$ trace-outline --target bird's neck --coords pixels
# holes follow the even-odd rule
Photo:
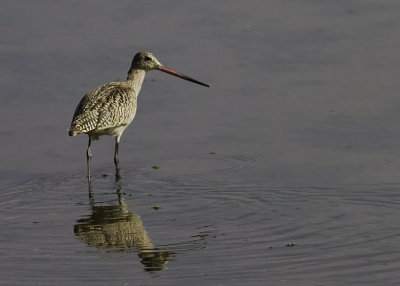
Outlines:
[[[141,69],[131,69],[128,73],[127,81],[130,86],[134,89],[136,95],[140,94],[139,93],[146,74],[146,71]]]

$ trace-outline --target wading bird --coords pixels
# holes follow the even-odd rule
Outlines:
[[[116,176],[119,177],[119,163],[118,148],[121,136],[125,129],[133,120],[135,116],[137,108],[137,98],[147,71],[154,70],[159,70],[192,82],[208,87],[210,86],[205,84],[183,74],[177,72],[161,64],[151,52],[141,51],[136,54],[133,59],[128,74],[126,81],[116,82],[111,82],[101,86],[87,93],[81,100],[76,109],[70,126],[68,129],[70,137],[79,134],[87,134],[89,138],[87,150],[87,174],[89,182],[91,178],[91,170],[90,163],[92,155],[90,148],[92,140],[97,140],[102,135],[109,135],[115,137],[115,146],[114,161],[116,168]]]

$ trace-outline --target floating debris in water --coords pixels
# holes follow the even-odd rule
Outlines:
[[[102,173],[102,177],[104,177],[104,178],[109,176],[109,175],[104,173],[103,175]]]
[[[158,210],[160,207],[158,205],[154,205],[152,208],[155,210]]]
[[[159,166],[155,165],[151,167],[156,170],[159,169]]]
[[[215,155],[217,153],[213,152],[210,152],[211,155]]]
[[[296,246],[296,243],[295,242],[291,242],[285,245],[288,247],[292,247]]]

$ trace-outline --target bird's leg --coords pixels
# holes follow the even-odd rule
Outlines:
[[[120,178],[119,169],[119,158],[118,151],[120,138],[118,135],[115,140],[115,146],[114,161],[116,169],[116,180],[117,182]]]
[[[86,152],[87,158],[87,175],[89,183],[90,183],[91,177],[91,166],[90,162],[92,157],[91,148],[90,150],[91,143],[91,139],[89,135],[88,147],[87,148],[87,154]]]
[[[88,180],[88,190],[90,205],[92,206],[94,205],[94,201],[93,190],[92,184],[89,178]]]
[[[115,142],[115,147],[114,162],[116,167],[118,168],[119,166],[119,160],[118,151],[119,143],[119,139],[120,138],[116,137]]]

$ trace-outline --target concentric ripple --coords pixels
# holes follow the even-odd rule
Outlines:
[[[38,271],[36,260],[42,260],[42,264],[50,270],[66,264],[73,265],[67,272],[74,276],[74,270],[87,271],[109,267],[115,271],[131,271],[140,282],[148,281],[143,275],[146,271],[168,273],[169,280],[179,279],[183,283],[199,276],[206,281],[229,281],[229,285],[240,285],[245,282],[262,285],[266,278],[271,282],[301,285],[318,284],[337,284],[372,285],[378,283],[383,276],[396,278],[400,268],[400,255],[395,250],[400,247],[398,220],[400,209],[398,205],[400,197],[400,184],[350,185],[311,187],[279,187],[266,184],[231,183],[228,178],[239,176],[241,171],[253,167],[256,161],[244,156],[218,156],[207,154],[141,161],[130,168],[121,170],[122,179],[116,182],[114,176],[99,169],[90,187],[83,175],[62,174],[29,180],[11,186],[0,196],[2,239],[2,252],[8,260],[4,281],[25,270],[11,271],[18,264],[28,260],[27,271]],[[51,279],[54,272],[42,270],[40,273]],[[102,280],[107,281],[107,274],[99,274]],[[156,170],[151,168],[154,163],[161,167]],[[225,174],[220,178],[216,180],[215,174]]]
[[[154,172],[152,172],[151,167],[157,166],[157,175],[164,177],[184,178],[188,177],[203,176],[222,173],[229,173],[238,172],[245,169],[250,169],[254,167],[256,163],[255,159],[251,157],[240,155],[223,155],[211,153],[207,154],[196,154],[189,156],[171,157],[155,158],[133,162],[132,165],[134,165],[136,169],[139,168],[142,174],[146,174],[150,172],[154,175]]]

